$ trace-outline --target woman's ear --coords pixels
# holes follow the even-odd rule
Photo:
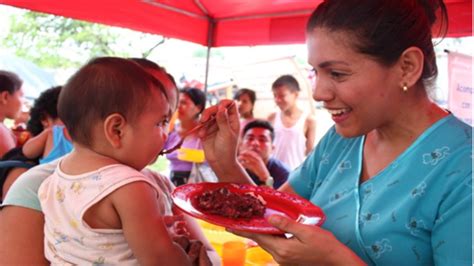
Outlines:
[[[424,61],[424,55],[420,48],[416,47],[409,47],[404,51],[400,57],[400,61],[399,61],[402,71],[402,75],[400,87],[406,86],[409,88],[413,86],[417,83],[421,76],[423,71]]]
[[[117,113],[113,113],[106,118],[104,122],[104,134],[106,139],[110,144],[113,148],[121,148],[122,144],[122,141],[126,124],[126,119],[121,115]]]

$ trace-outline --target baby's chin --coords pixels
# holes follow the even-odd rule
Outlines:
[[[148,164],[149,165],[151,165],[155,163],[160,155],[158,154],[154,157],[155,158],[151,160]]]

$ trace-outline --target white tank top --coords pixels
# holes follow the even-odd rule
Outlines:
[[[133,182],[140,181],[148,183],[157,191],[161,214],[166,214],[167,198],[155,179],[145,175],[125,165],[110,165],[95,171],[75,176],[67,175],[61,171],[59,162],[55,172],[42,183],[38,191],[42,209],[45,214],[45,255],[52,265],[87,265],[95,264],[108,265],[138,265],[138,261],[134,255],[126,240],[122,229],[95,229],[88,226],[83,218],[86,211],[92,206],[120,187]]]
[[[274,143],[275,149],[273,154],[275,158],[283,162],[292,170],[299,166],[303,162],[305,158],[306,144],[306,138],[304,132],[305,123],[307,116],[307,114],[303,112],[297,122],[291,127],[285,127],[282,122],[281,116],[281,112],[279,110],[276,114],[274,122],[275,139]]]

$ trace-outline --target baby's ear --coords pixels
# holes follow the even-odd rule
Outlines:
[[[126,120],[122,115],[117,113],[113,113],[106,118],[104,122],[104,133],[107,140],[113,148],[121,148],[122,144],[122,140],[126,124]]]
[[[6,89],[5,91],[0,92],[0,103],[5,104],[7,103],[8,95],[9,97],[9,93]]]

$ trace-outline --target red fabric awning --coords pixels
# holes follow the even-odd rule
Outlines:
[[[227,46],[277,44],[303,43],[305,36],[305,25],[308,17],[321,0],[308,1],[304,0],[158,0],[124,0],[120,1],[100,0],[63,1],[51,0],[0,0],[2,4],[93,22],[122,27],[157,34],[201,44],[208,45],[208,35],[210,28],[213,35],[212,47]],[[445,0],[450,15],[448,37],[472,36],[472,0]]]

